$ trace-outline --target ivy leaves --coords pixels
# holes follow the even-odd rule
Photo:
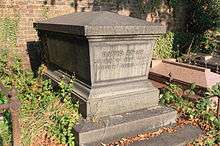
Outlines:
[[[210,91],[206,93],[208,96],[216,96],[220,98],[220,84],[218,84],[214,85],[211,89],[207,89]]]
[[[22,129],[22,143],[25,145],[29,145],[34,142],[37,137],[44,133],[50,138],[54,140],[58,143],[67,144],[73,146],[75,137],[72,130],[79,117],[78,110],[78,106],[77,102],[73,101],[71,95],[72,90],[73,86],[73,82],[67,82],[61,81],[57,89],[53,88],[51,80],[47,80],[43,78],[43,74],[45,70],[45,67],[41,67],[39,72],[39,76],[35,78],[32,72],[27,70],[22,70],[22,63],[20,58],[16,56],[12,58],[11,62],[8,64],[8,51],[7,50],[0,52],[0,79],[2,83],[6,86],[10,88],[13,86],[15,86],[18,92],[17,96],[21,103],[20,117],[20,121]],[[7,102],[4,97],[0,91],[0,104]],[[7,129],[11,123],[7,122],[8,123],[2,124],[3,128]],[[2,139],[10,139],[10,133]],[[5,114],[3,118],[8,119],[8,115]]]
[[[172,32],[168,32],[168,33],[162,36],[157,39],[156,45],[154,49],[154,57],[160,59],[165,59],[170,58],[174,56],[173,45],[174,37],[174,33]]]
[[[203,145],[218,144],[219,144],[220,140],[220,132],[219,134],[220,126],[220,121],[216,116],[211,106],[211,103],[209,97],[212,96],[219,96],[220,94],[220,85],[216,85],[212,87],[206,95],[210,95],[208,96],[203,97],[195,102],[189,101],[184,94],[184,91],[181,91],[179,86],[174,84],[168,84],[168,86],[163,90],[161,95],[160,98],[160,102],[163,104],[169,105],[175,108],[180,114],[180,116],[191,120],[195,120],[198,121],[197,125],[199,125],[206,131],[206,135],[200,140],[198,141],[202,141]],[[189,91],[192,91],[196,93],[195,90],[195,85],[191,85]],[[197,141],[193,142],[196,143]],[[189,95],[191,94],[186,94]]]

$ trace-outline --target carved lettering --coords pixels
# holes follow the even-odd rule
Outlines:
[[[149,51],[147,51],[146,44],[145,45],[141,44],[135,44],[131,45],[111,46],[107,48],[103,48],[99,53],[98,51],[95,57],[95,67],[96,79],[97,81],[113,79],[118,78],[124,78],[131,77],[140,76],[144,75],[146,70],[148,61],[150,56],[149,55]]]

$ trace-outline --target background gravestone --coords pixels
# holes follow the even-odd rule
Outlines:
[[[86,120],[82,120],[75,128],[79,145],[90,143],[106,139],[112,140],[119,137],[137,133],[152,129],[175,122],[176,116],[176,112],[170,109],[158,106],[159,98],[159,92],[148,80],[148,75],[152,54],[152,50],[156,38],[161,34],[165,33],[166,28],[158,24],[149,23],[145,21],[108,12],[88,12],[76,13],[53,18],[43,22],[35,23],[35,28],[39,31],[39,36],[44,45],[45,53],[47,61],[48,71],[47,76],[55,81],[59,82],[62,76],[69,77],[73,74],[76,79],[72,94],[80,100],[80,111]],[[95,123],[88,119],[98,119]],[[106,127],[106,122],[111,125]]]

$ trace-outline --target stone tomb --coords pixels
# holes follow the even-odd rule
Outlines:
[[[166,33],[166,28],[158,24],[149,23],[145,21],[134,18],[123,16],[113,13],[102,11],[104,12],[83,12],[70,14],[53,18],[43,22],[34,23],[34,25],[38,32],[40,40],[43,42],[48,70],[47,76],[58,83],[62,77],[68,78],[74,74],[75,78],[73,92],[73,96],[80,100],[80,112],[84,119],[82,119],[75,129],[78,145],[89,145],[95,142],[107,142],[125,136],[134,135],[145,130],[149,130],[175,122],[176,114],[174,110],[159,106],[159,92],[148,80],[148,75],[152,54],[152,50],[156,38],[161,34]]]

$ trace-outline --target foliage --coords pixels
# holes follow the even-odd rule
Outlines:
[[[216,30],[218,29],[220,14],[220,1],[218,0],[209,0],[211,1],[203,0],[188,0],[184,2],[186,4],[188,8],[187,9],[188,17],[186,18],[184,28],[180,28],[183,30],[177,30],[178,33],[184,33],[188,34],[188,39],[184,39],[180,36],[176,36],[176,38],[180,37],[180,39],[186,40],[186,43],[180,44],[181,50],[184,53],[195,52],[208,53],[210,54],[216,47],[214,40],[216,37]],[[178,9],[178,3],[180,3],[180,0],[171,0],[171,4],[174,8]]]
[[[7,119],[10,119],[10,115],[8,111],[0,111],[0,113],[2,113],[4,117],[8,117],[3,119],[5,120],[3,121],[0,120],[0,145],[4,142],[6,144],[10,144],[11,140],[11,130],[10,121]],[[7,99],[4,94],[0,92],[0,105],[3,104],[7,103]]]
[[[178,57],[179,57],[183,54],[187,53],[187,49],[188,49],[192,40],[194,36],[192,33],[180,32],[176,31],[174,32],[173,47],[173,51],[175,52],[175,56]]]
[[[29,145],[34,142],[37,137],[45,134],[58,143],[69,144],[71,143],[73,145],[74,136],[71,132],[74,125],[79,117],[78,112],[78,104],[72,100],[70,92],[72,87],[72,80],[70,83],[66,82],[61,82],[56,90],[52,86],[52,82],[43,78],[43,74],[46,68],[43,65],[39,71],[39,76],[35,79],[32,72],[25,70],[21,69],[21,61],[19,57],[15,57],[10,64],[6,61],[7,55],[6,51],[0,55],[0,66],[5,68],[0,68],[1,74],[0,79],[3,84],[9,88],[15,86],[18,91],[17,97],[21,101],[20,120],[22,131],[22,141],[23,145]],[[9,117],[5,114],[4,118],[6,121],[10,121]],[[4,127],[10,127],[10,123],[5,122]],[[7,137],[4,138],[1,134],[3,141],[7,141]],[[58,135],[58,131],[60,132]]]
[[[194,43],[197,44],[192,51],[193,52],[198,52],[210,54],[213,52],[217,45],[215,42],[216,36],[217,36],[215,31],[211,31],[209,30],[205,32],[201,35],[198,35],[197,41]]]
[[[162,1],[160,0],[137,0],[133,2],[134,7],[133,10],[133,14],[132,16],[140,18],[144,18],[142,17],[145,16],[147,13],[157,11],[157,10],[162,3]]]
[[[220,15],[220,1],[218,0],[208,0],[210,1],[204,0],[187,0],[183,2],[184,1],[178,0],[169,0],[168,3],[168,4],[174,8],[178,8],[179,4],[183,4],[187,5],[187,9],[189,17],[189,19],[187,23],[186,24],[185,32],[187,32],[197,34],[202,34],[208,30],[212,29],[216,29],[216,27],[217,27]]]
[[[0,41],[1,45],[3,45],[5,47],[15,47],[17,42],[17,36],[16,32],[17,34],[18,24],[19,19],[18,17],[14,18],[6,17],[7,18],[2,18],[0,21]],[[9,46],[6,46],[7,45]]]
[[[188,0],[184,1],[180,0],[136,0],[132,1],[128,0],[96,0],[94,5],[103,5],[109,7],[114,10],[117,11],[125,7],[131,11],[131,16],[143,19],[146,19],[147,14],[151,13],[155,16],[154,20],[162,21],[166,20],[170,27],[172,32],[168,33],[168,35],[162,36],[158,41],[158,49],[155,54],[156,57],[160,58],[175,57],[179,57],[183,54],[192,52],[195,53],[201,52],[202,53],[207,53],[211,54],[216,47],[216,43],[213,41],[216,37],[216,30],[219,30],[220,20],[220,0],[209,0],[211,1],[203,0]],[[184,9],[184,13],[184,18],[180,18],[182,13],[181,9]],[[180,22],[182,27],[177,26]],[[162,49],[163,53],[159,54]],[[164,9],[165,5],[168,9]],[[171,35],[173,31],[174,35]],[[165,46],[161,45],[165,43]],[[174,23],[176,20],[176,24]]]
[[[220,97],[220,84],[218,84],[214,85],[211,89],[207,89],[210,91],[206,93],[208,94],[206,95],[211,96],[215,96]]]
[[[190,101],[185,98],[184,92],[181,87],[175,84],[168,84],[168,86],[163,90],[161,95],[160,98],[160,102],[163,104],[171,105],[172,107],[176,108],[179,113],[181,113],[181,116],[186,118],[189,119],[199,119],[199,124],[202,126],[206,125],[207,128],[201,127],[208,132],[206,134],[202,139],[202,143],[205,145],[215,144],[219,144],[219,139],[220,121],[217,117],[214,111],[211,107],[211,103],[209,98],[210,97],[206,96],[200,99],[195,102]],[[220,86],[215,85],[209,93],[209,94],[214,95],[218,95],[220,92]],[[195,89],[193,84],[190,89],[190,91]],[[212,137],[212,141],[210,141],[210,136]],[[197,141],[193,142],[196,143],[196,142]]]
[[[160,0],[133,0],[132,2],[129,0],[96,0],[95,3],[99,5],[106,4],[108,4],[119,8],[127,6],[130,4],[137,6],[138,6],[140,7],[136,9],[142,9],[142,12],[147,12],[151,11],[155,9],[160,5],[162,1]]]
[[[153,11],[158,8],[161,4],[161,0],[95,0],[94,3],[95,1],[94,5],[106,6],[106,5],[110,7],[110,9],[117,11],[123,8],[128,8],[133,11],[132,12],[131,14],[133,17],[142,18],[142,16],[149,12]]]
[[[131,16],[145,19],[146,14],[149,13],[154,12],[157,17],[165,17],[165,14],[160,15],[160,10],[162,5],[164,4],[168,7],[170,12],[167,17],[173,17],[172,19],[176,20],[176,21],[184,19],[183,25],[178,31],[178,21],[176,27],[175,25],[172,30],[175,36],[166,35],[159,38],[158,43],[159,41],[158,51],[156,51],[156,57],[161,58],[174,57],[178,57],[185,53],[189,54],[190,52],[199,53],[197,52],[211,54],[216,47],[216,43],[213,41],[216,37],[216,30],[219,29],[220,21],[220,0],[209,0],[211,1],[203,0],[188,0],[184,1],[180,0],[163,0],[165,1],[157,0],[137,0],[133,1],[125,0],[114,1],[104,0],[98,0],[112,5],[116,5],[117,9],[121,7],[128,7],[131,12]],[[175,18],[177,17],[181,17],[181,14],[175,15],[176,13],[180,13],[179,11],[183,6],[186,18]],[[160,42],[166,45],[165,46],[161,45]],[[163,53],[158,53],[162,50]],[[172,34],[171,32],[168,34]],[[172,36],[172,40],[170,39]]]
[[[174,33],[172,32],[168,32],[168,33],[162,36],[157,39],[155,48],[154,49],[154,57],[160,59],[165,59],[170,58],[174,56],[173,47]]]
[[[191,1],[192,3],[191,9],[193,10],[192,14],[192,20],[194,20],[189,23],[189,30],[192,32],[200,34],[201,33],[205,32],[206,30],[213,29],[215,28],[217,24],[217,20],[219,19],[220,15],[220,1],[218,0],[208,0],[210,1],[204,0],[198,0],[196,1]]]
[[[9,50],[5,49],[0,50],[2,51],[0,61],[0,75],[3,75],[5,71],[7,63],[8,58],[7,53],[8,55],[8,51]]]
[[[57,115],[53,116],[52,122],[53,120],[54,124],[55,125],[51,125],[50,128],[51,131],[53,135],[57,137],[59,139],[60,143],[64,144],[68,144],[70,146],[74,146],[74,139],[73,128],[75,124],[76,120],[72,118],[68,115],[67,114],[63,115]]]
[[[129,2],[127,1],[129,0],[99,0],[95,1],[95,2],[100,5],[101,4],[107,4],[107,3],[111,5],[124,5]]]
[[[0,92],[0,105],[3,104],[7,103],[7,100],[5,96]]]
[[[11,141],[11,132],[7,130],[9,129],[8,125],[5,124],[4,121],[0,121],[0,146],[1,144],[4,145],[2,144],[9,145]]]
[[[71,92],[73,87],[71,80],[69,84],[67,84],[63,81],[62,80],[59,84],[60,88],[58,93],[57,96],[65,103],[65,107],[69,109],[68,111],[66,110],[62,111],[61,113],[57,112],[51,117],[51,121],[54,123],[48,128],[50,129],[52,134],[57,137],[62,144],[69,144],[67,145],[72,146],[74,145],[74,141],[73,128],[77,120],[76,115],[77,117],[76,112],[72,112],[72,111],[76,111],[77,108],[78,110],[78,106],[71,96]]]

